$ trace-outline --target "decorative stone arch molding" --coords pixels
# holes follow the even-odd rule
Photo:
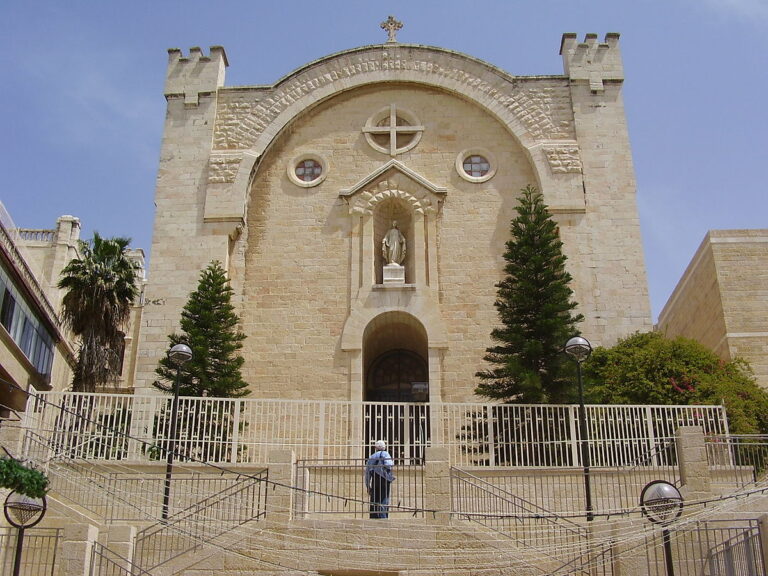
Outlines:
[[[429,198],[418,198],[408,191],[399,190],[397,183],[386,181],[380,184],[383,189],[379,191],[367,192],[361,193],[357,201],[350,201],[350,214],[372,214],[376,206],[382,202],[390,199],[397,198],[410,205],[414,214],[423,215],[428,212],[435,212],[436,210]]]
[[[341,340],[341,349],[345,351],[354,351],[362,349],[363,341],[367,328],[377,318],[395,312],[404,314],[412,318],[422,326],[426,334],[429,348],[443,349],[448,347],[448,340],[445,325],[437,307],[427,300],[418,302],[415,306],[400,306],[394,298],[388,306],[374,309],[370,308],[358,308],[352,311],[347,320],[343,329]]]
[[[541,76],[521,81],[497,68],[469,56],[444,49],[403,44],[388,44],[358,48],[326,57],[297,70],[270,87],[249,89],[238,88],[220,89],[211,165],[217,167],[208,185],[210,198],[206,202],[206,219],[243,218],[249,182],[259,160],[278,134],[309,108],[346,91],[381,82],[416,84],[440,89],[471,101],[498,120],[519,143],[526,152],[539,185],[546,192],[553,177],[570,178],[569,189],[578,190],[575,180],[581,177],[572,170],[565,174],[552,173],[552,156],[543,152],[559,142],[567,142],[572,149],[576,138],[572,110],[565,102],[568,92],[568,78],[561,76]],[[222,214],[207,211],[225,198],[230,208],[239,207],[233,212]],[[231,182],[222,185],[220,158],[228,158],[227,169]],[[235,172],[232,163],[234,155],[241,157]],[[549,204],[569,204],[569,199],[563,198]]]
[[[372,214],[378,204],[392,198],[398,198],[410,205],[415,213],[420,215],[437,212],[440,203],[448,188],[436,185],[409,168],[398,160],[391,160],[374,171],[352,187],[341,191],[340,196],[346,199],[349,205],[350,214]]]

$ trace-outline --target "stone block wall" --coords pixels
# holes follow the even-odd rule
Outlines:
[[[765,283],[768,276],[768,230],[751,230],[713,230],[707,234],[659,317],[658,329],[669,337],[683,336],[695,339],[712,349],[725,360],[741,357],[749,361],[760,384],[768,387],[768,332],[765,327],[765,318],[768,313],[768,288]]]
[[[621,336],[650,328],[650,314],[635,197],[635,183],[621,94],[623,75],[617,35],[608,35],[602,44],[590,34],[582,44],[566,34],[562,47],[566,76],[516,77],[452,51],[393,43],[352,50],[315,61],[272,86],[223,88],[226,55],[215,47],[208,58],[195,48],[187,59],[171,50],[166,93],[168,108],[156,195],[157,210],[136,371],[136,390],[149,390],[159,357],[167,351],[167,336],[177,328],[180,312],[201,271],[213,258],[222,261],[229,272],[246,335],[244,375],[253,393],[263,397],[357,399],[370,361],[363,344],[364,325],[356,327],[357,342],[341,341],[349,322],[392,312],[408,313],[433,339],[425,344],[434,401],[470,401],[492,329],[498,325],[495,284],[503,277],[503,255],[520,188],[532,183],[541,189],[559,225],[577,302],[586,319],[580,330],[596,345],[610,345]],[[395,188],[405,182],[412,188],[429,191],[434,200],[421,238],[418,211],[408,215],[410,250],[405,267],[411,277],[426,279],[412,292],[365,295],[375,280],[361,277],[363,292],[357,293],[357,280],[366,259],[376,258],[378,247],[363,233],[366,216],[355,222],[344,191]],[[393,155],[369,145],[362,127],[385,106],[403,110],[421,134],[418,145]],[[317,186],[298,186],[287,174],[304,154],[321,157],[328,173]],[[490,158],[496,175],[483,182],[463,178],[455,162],[466,151],[479,151]],[[400,167],[381,175],[376,171],[394,159]],[[388,216],[384,202],[372,218],[378,223]],[[412,200],[401,200],[400,211]]]

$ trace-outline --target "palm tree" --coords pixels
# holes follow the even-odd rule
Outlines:
[[[139,265],[128,257],[127,250],[130,240],[126,238],[102,238],[97,232],[91,241],[80,241],[80,259],[72,259],[63,270],[58,286],[66,291],[62,301],[62,317],[64,322],[80,340],[78,360],[72,383],[73,390],[80,392],[94,392],[97,385],[104,385],[118,376],[124,336],[121,329],[129,317],[131,307],[138,293],[135,272]]]

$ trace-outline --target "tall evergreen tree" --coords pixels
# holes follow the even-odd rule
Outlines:
[[[124,348],[124,334],[122,330],[129,317],[131,308],[138,293],[136,278],[137,263],[128,257],[127,252],[130,238],[103,238],[95,232],[92,241],[81,241],[79,246],[81,257],[70,261],[62,271],[58,287],[66,291],[62,300],[62,317],[64,322],[79,339],[78,359],[72,383],[74,391],[93,392],[97,386],[106,384],[118,377]]]
[[[242,397],[248,393],[247,384],[242,378],[241,370],[244,360],[237,352],[242,348],[245,335],[237,329],[239,319],[231,302],[233,292],[222,266],[218,261],[213,261],[201,274],[197,289],[192,293],[182,311],[180,324],[183,334],[169,334],[169,348],[180,343],[188,345],[192,351],[192,359],[181,367],[179,391],[181,396],[201,396],[205,394],[212,397]],[[163,381],[154,381],[154,387],[167,392],[172,392],[178,367],[165,355],[160,361],[156,373]]]
[[[558,403],[571,400],[575,381],[572,375],[572,368],[562,350],[567,339],[578,334],[577,324],[584,319],[582,315],[572,313],[576,307],[569,284],[572,278],[565,268],[566,257],[562,254],[562,243],[559,239],[555,222],[551,219],[541,194],[532,186],[523,189],[517,210],[518,214],[511,222],[511,238],[506,242],[505,269],[506,277],[496,285],[498,290],[495,304],[502,326],[493,330],[491,336],[496,345],[487,348],[484,359],[494,367],[476,373],[482,383],[474,390],[477,394],[489,398],[521,403]]]

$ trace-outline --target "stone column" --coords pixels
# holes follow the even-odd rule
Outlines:
[[[429,211],[426,215],[426,221],[425,240],[427,247],[427,252],[426,281],[427,285],[436,290],[438,287],[437,247],[436,245],[437,239],[436,212]]]
[[[353,300],[357,297],[363,282],[363,272],[361,268],[361,239],[363,235],[362,217],[353,213],[350,217],[350,246],[351,250],[350,267],[350,289],[351,299]]]
[[[360,292],[365,293],[369,291],[371,286],[376,283],[375,257],[374,242],[374,223],[373,218],[369,215],[362,216],[362,227],[361,231],[362,239],[362,250],[360,263],[362,283]]]
[[[446,524],[450,523],[451,497],[449,454],[447,447],[426,447],[425,455],[424,478],[424,500],[426,509],[436,511],[433,518],[428,519],[433,523]]]
[[[62,576],[89,576],[90,572],[92,548],[98,537],[99,531],[97,527],[86,523],[78,523],[65,526],[63,534],[63,540],[61,545],[62,555]]]
[[[763,515],[758,519],[759,525],[759,530],[762,554],[762,560],[764,565],[768,566],[768,515]]]
[[[682,426],[678,428],[676,438],[681,478],[683,486],[682,491],[685,499],[695,500],[704,499],[712,497],[710,472],[706,452],[705,439],[702,429],[697,426]]]
[[[126,561],[120,565],[130,572],[131,564],[133,561],[134,542],[136,537],[136,527],[129,525],[114,524],[109,527],[109,531],[107,537],[107,547]]]
[[[292,450],[273,450],[268,453],[269,483],[267,497],[267,525],[270,529],[275,528],[285,528],[291,520],[295,501],[293,488],[296,461],[295,454]]]
[[[415,279],[410,279],[406,278],[406,282],[416,284],[417,288],[424,289],[427,284],[427,270],[428,262],[425,257],[426,225],[425,218],[417,214],[414,219],[414,235],[412,243],[412,248],[408,248],[414,251],[414,259],[413,257]]]

